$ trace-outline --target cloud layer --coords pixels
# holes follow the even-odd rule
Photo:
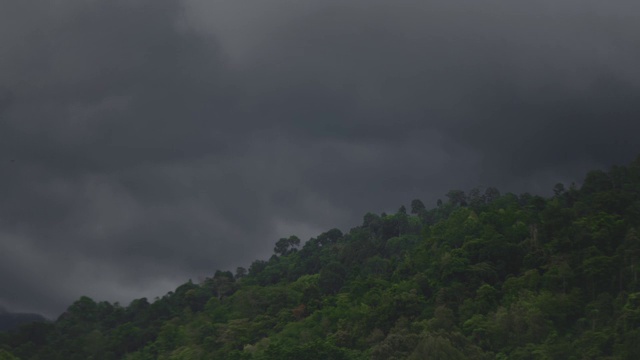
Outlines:
[[[579,181],[586,170],[627,162],[640,152],[636,137],[640,129],[639,6],[633,1],[458,1],[297,1],[109,0],[51,2],[32,0],[9,3],[0,15],[0,251],[0,289],[0,304],[15,310],[38,311],[54,317],[79,295],[126,302],[135,297],[161,295],[187,279],[208,276],[217,269],[231,269],[269,255],[277,238],[296,233],[304,239],[335,226],[348,230],[367,211],[391,211],[417,197],[431,204],[449,189],[496,185],[505,190],[545,193],[557,182]]]

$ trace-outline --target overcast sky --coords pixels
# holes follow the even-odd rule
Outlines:
[[[430,207],[449,190],[494,185],[505,191],[547,194],[556,182],[580,182],[587,170],[627,163],[640,153],[640,6],[637,0],[438,1],[376,0],[255,0],[0,0],[0,305],[15,311],[36,311],[54,318],[81,295],[128,304],[132,298],[161,296],[179,284],[269,257],[278,238],[296,234],[305,240],[335,226],[345,231],[360,223],[364,212],[392,211],[418,197]]]

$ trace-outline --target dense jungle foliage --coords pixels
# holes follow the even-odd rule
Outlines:
[[[151,303],[145,298],[134,300],[127,307],[82,297],[53,323],[35,323],[0,335],[0,359],[117,359],[136,360],[159,359],[558,359],[640,359],[640,157],[630,165],[588,173],[581,187],[555,185],[553,197],[501,194],[494,188],[449,192],[436,208],[427,209],[419,199],[412,202],[409,210],[402,206],[395,214],[365,214],[363,223],[346,233],[334,228],[302,244],[296,235],[278,240],[269,261],[258,260],[235,272],[219,271],[199,284],[190,281]]]

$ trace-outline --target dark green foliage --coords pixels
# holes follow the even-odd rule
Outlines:
[[[288,238],[282,238],[276,242],[274,250],[275,254],[280,255],[286,255],[292,252],[295,252],[300,243],[300,240],[297,236],[293,235]]]
[[[280,343],[274,344],[270,344],[262,356],[258,356],[257,359],[272,360],[297,360],[301,359],[312,360],[345,360],[356,359],[348,350],[337,347],[329,341],[318,339],[311,342],[298,345],[291,345]]]
[[[17,358],[7,351],[5,350],[0,349],[0,360],[16,360]]]
[[[319,276],[318,285],[324,294],[334,294],[338,292],[343,285],[345,281],[346,273],[346,269],[338,262],[331,262],[321,269]]]
[[[235,273],[219,271],[199,284],[188,282],[153,302],[138,298],[126,307],[81,297],[55,322],[26,325],[9,333],[0,333],[0,359],[255,359],[640,359],[640,170],[640,158],[630,166],[590,172],[581,188],[557,184],[550,199],[529,195],[502,194],[495,188],[449,191],[446,204],[439,201],[436,209],[427,209],[420,200],[412,200],[410,215],[404,205],[394,214],[365,214],[362,225],[344,233],[334,228],[300,245],[300,239],[294,236],[278,240],[269,261],[257,260],[247,270],[239,267]]]
[[[417,199],[413,199],[411,203],[411,213],[414,214],[420,214],[426,211],[426,208],[424,204],[421,200]]]
[[[38,314],[24,313],[11,313],[0,307],[0,332],[15,329],[21,325],[36,322],[45,322],[47,321],[43,316]]]

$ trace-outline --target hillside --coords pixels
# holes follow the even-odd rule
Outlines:
[[[35,322],[42,322],[47,321],[42,315],[29,313],[12,313],[1,307],[0,308],[0,332],[15,329],[21,325],[30,323]]]
[[[0,336],[0,358],[12,355],[24,359],[315,359],[640,359],[640,158],[630,165],[589,172],[580,187],[557,184],[551,198],[521,194],[501,194],[496,188],[450,191],[438,206],[428,210],[419,199],[391,214],[365,214],[362,224],[345,233],[335,228],[303,243],[295,236],[277,240],[270,260],[255,260],[248,269],[238,268],[235,273],[220,270],[199,285],[190,281],[157,300],[135,299],[127,307],[82,297],[53,323],[36,323]]]

